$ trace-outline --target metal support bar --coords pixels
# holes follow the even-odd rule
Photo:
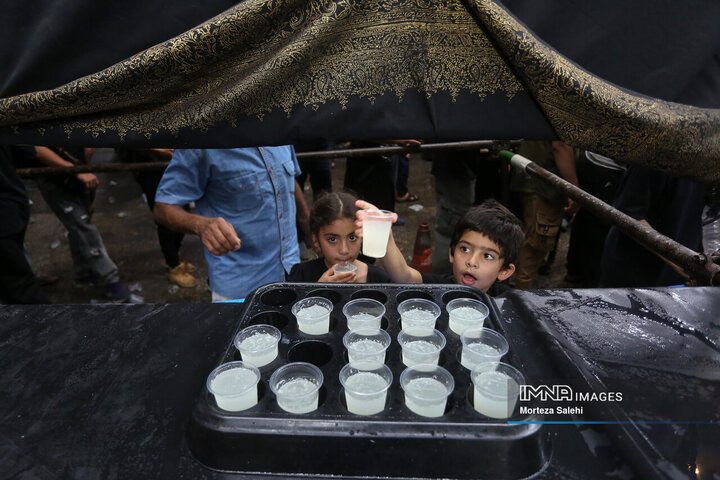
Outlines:
[[[364,156],[403,153],[415,153],[427,151],[448,150],[466,150],[480,148],[491,148],[500,146],[504,148],[519,144],[520,140],[507,141],[482,140],[478,141],[470,141],[430,144],[424,144],[413,147],[392,146],[333,150],[297,153],[298,159],[343,158],[360,157]],[[41,176],[65,175],[92,172],[140,171],[165,169],[169,162],[161,162],[95,164],[66,167],[42,167],[18,169],[17,171],[20,176],[26,178]]]
[[[501,156],[509,158],[513,167],[523,169],[529,174],[538,178],[566,194],[592,213],[617,227],[647,249],[663,257],[676,264],[692,277],[700,285],[711,285],[720,286],[720,265],[715,265],[707,255],[692,250],[649,227],[548,171],[526,158],[508,151],[501,151]]]

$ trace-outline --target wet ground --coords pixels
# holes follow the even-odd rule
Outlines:
[[[100,184],[97,191],[93,219],[102,236],[109,255],[119,267],[121,280],[132,295],[132,301],[138,303],[210,302],[210,293],[207,288],[207,270],[199,237],[186,234],[180,255],[195,265],[198,284],[195,288],[179,288],[168,281],[151,214],[140,189],[131,173],[98,173]],[[26,237],[26,245],[36,273],[40,275],[61,277],[56,283],[43,287],[53,303],[104,303],[104,290],[100,287],[75,287],[72,276],[72,263],[65,229],[49,209],[32,182],[27,182],[31,200],[31,220]],[[428,222],[432,228],[435,217],[434,179],[430,172],[431,163],[414,156],[410,164],[409,190],[419,197],[418,203],[396,203],[396,212],[407,221],[404,226],[393,226],[393,233],[400,248],[406,256],[411,256],[418,225],[422,222]],[[561,234],[556,260],[547,275],[539,275],[538,288],[562,287],[569,286],[563,280],[565,273],[564,263],[568,232]],[[335,160],[333,172],[333,189],[342,189],[345,166],[344,159]],[[97,163],[114,161],[111,150],[100,149],[93,160]],[[312,199],[312,193],[308,186],[304,192],[309,203]]]

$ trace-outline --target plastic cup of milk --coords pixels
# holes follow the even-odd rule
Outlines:
[[[278,344],[281,338],[281,334],[278,329],[270,325],[254,325],[243,329],[235,336],[234,343],[235,347],[239,350],[242,360],[257,367],[261,367],[270,363],[278,356]]]
[[[397,338],[402,350],[402,361],[408,368],[420,364],[428,364],[437,365],[439,360],[440,353],[446,344],[446,340],[443,334],[434,328],[429,332],[424,328],[412,328],[399,331]]]
[[[349,331],[343,336],[343,343],[348,352],[348,360],[351,365],[357,362],[370,363],[374,363],[380,365],[385,363],[386,352],[391,342],[391,337],[387,332],[381,329],[359,329],[361,330]]]
[[[423,329],[430,333],[435,327],[436,321],[441,312],[440,307],[435,303],[429,300],[428,299],[409,299],[402,302],[398,305],[397,310],[401,318],[401,329],[406,329],[411,328],[418,329]]]
[[[357,270],[357,265],[353,262],[348,261],[344,262],[341,262],[332,266],[333,271],[337,276],[337,274],[354,272]]]
[[[451,374],[444,368],[434,365],[421,364],[406,369],[401,373],[400,383],[405,395],[405,404],[408,409],[419,415],[426,417],[438,417],[443,415],[445,410],[448,396],[454,391],[454,380]]]
[[[307,297],[295,303],[291,309],[291,311],[296,318],[299,330],[310,335],[321,335],[329,332],[329,325],[330,313],[333,308],[332,302],[325,298],[321,297]]]
[[[234,412],[245,410],[252,407],[258,403],[257,385],[261,377],[259,370],[254,366],[242,361],[235,361],[220,365],[211,372],[207,379],[206,385],[209,392],[214,395],[218,407],[224,410]]]
[[[489,314],[489,308],[483,302],[473,299],[464,298],[460,298],[449,301],[446,307],[449,316],[449,328],[460,336],[465,329],[473,327],[482,327],[485,320]]]
[[[462,347],[461,354],[461,364],[466,368],[471,370],[478,364],[490,362],[499,362],[502,356],[508,353],[509,347],[507,340],[500,334],[490,329],[482,327],[473,327],[465,330],[461,336]]]
[[[504,419],[512,417],[519,395],[520,386],[525,384],[525,378],[519,370],[508,364],[500,362],[489,362],[479,364],[472,369],[471,380],[474,386],[473,401],[475,410],[488,417],[499,419]]]
[[[392,222],[392,217],[393,213],[385,210],[368,210],[364,212],[363,221],[363,239],[362,250],[364,255],[376,258],[381,258],[385,256]]]
[[[379,330],[381,327],[381,320],[386,311],[385,306],[380,302],[376,300],[364,298],[348,301],[344,306],[342,310],[347,320],[347,325],[349,330],[368,329],[374,329]]]
[[[373,415],[384,410],[387,397],[387,391],[392,383],[393,377],[390,368],[383,364],[359,362],[355,364],[347,364],[340,370],[339,379],[344,389],[347,408],[352,413],[359,415]]]
[[[287,364],[277,369],[272,375],[269,382],[271,391],[275,394],[278,405],[287,412],[297,414],[310,413],[318,408],[319,390],[323,382],[323,375],[319,368],[312,364],[301,362]]]

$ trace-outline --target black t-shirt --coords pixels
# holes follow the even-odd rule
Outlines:
[[[456,284],[454,277],[451,275],[433,274],[431,273],[427,274],[423,273],[422,278],[424,284]],[[496,281],[488,290],[487,294],[494,297],[511,290],[511,287]]]
[[[290,272],[287,276],[287,281],[296,282],[317,282],[322,275],[328,270],[322,257],[308,262],[299,263],[293,266]],[[368,265],[367,283],[392,283],[391,279],[385,271],[372,265]]]

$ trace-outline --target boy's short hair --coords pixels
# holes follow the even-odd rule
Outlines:
[[[524,240],[524,232],[520,220],[505,207],[492,198],[477,206],[471,207],[456,224],[451,238],[450,249],[453,253],[463,234],[469,230],[483,234],[499,246],[504,269],[515,263]]]

